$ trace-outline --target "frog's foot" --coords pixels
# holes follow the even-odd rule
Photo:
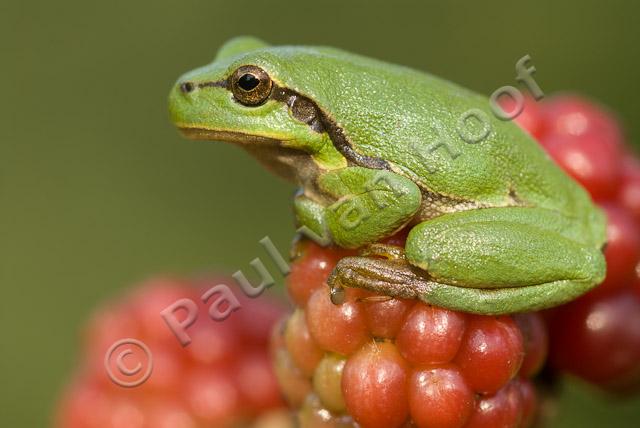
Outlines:
[[[422,294],[427,293],[429,288],[432,284],[421,270],[410,265],[402,258],[383,258],[364,256],[357,256],[353,257],[346,257],[340,260],[327,280],[331,291],[331,299],[334,304],[343,304],[345,296],[344,287],[360,288],[386,296],[411,299],[417,298]],[[389,252],[383,252],[382,256],[387,256]],[[380,249],[376,246],[370,250]],[[378,251],[377,255],[382,255]],[[370,251],[366,248],[365,252]]]
[[[398,262],[401,266],[405,260],[405,254],[404,247],[393,245],[378,243],[373,243],[362,248],[359,252],[360,256],[365,259],[368,258],[376,258],[385,260]],[[357,301],[371,303],[378,303],[391,300],[395,297],[388,295],[376,295],[374,296],[368,296],[359,298]],[[339,293],[334,295],[339,296]]]

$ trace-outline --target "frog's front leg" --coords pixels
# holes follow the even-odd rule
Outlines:
[[[386,170],[377,170],[359,167],[350,167],[328,172],[319,177],[318,187],[330,202],[326,206],[315,202],[303,195],[298,195],[295,200],[296,217],[303,231],[313,239],[322,244],[332,242],[344,248],[355,248],[375,242],[394,233],[403,227],[414,217],[420,206],[422,198],[420,189],[411,180]]]
[[[579,296],[603,280],[605,269],[605,262],[596,239],[577,240],[573,231],[563,231],[561,223],[549,222],[549,211],[535,208],[488,208],[445,215],[419,224],[409,234],[406,245],[406,263],[362,257],[345,258],[338,264],[328,282],[336,294],[343,285],[366,288],[400,297],[417,297],[429,303],[453,309],[484,314],[498,314],[535,310],[560,304]]]
[[[325,214],[326,208],[322,205],[305,196],[302,190],[294,197],[294,211],[298,227],[297,231],[300,235],[310,239],[324,247],[330,245],[332,241],[325,218]]]

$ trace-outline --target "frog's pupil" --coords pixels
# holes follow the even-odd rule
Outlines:
[[[238,81],[238,83],[239,87],[246,91],[250,91],[257,87],[261,81],[252,74],[248,73],[243,75],[242,75]]]

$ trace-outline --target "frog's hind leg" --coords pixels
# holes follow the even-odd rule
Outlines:
[[[352,257],[341,260],[329,280],[334,295],[339,301],[341,286],[358,287],[397,297],[418,298],[426,302],[452,309],[483,314],[510,313],[541,309],[566,302],[586,292],[602,280],[605,272],[605,261],[599,246],[604,237],[589,237],[581,224],[556,212],[544,209],[515,207],[511,208],[491,208],[447,214],[418,224],[409,233],[405,246],[406,258],[380,258],[378,250],[371,253],[376,257]]]
[[[548,307],[550,302],[555,303],[568,301],[585,292],[589,287],[588,283],[570,280],[562,280],[524,287],[496,288],[490,289],[470,288],[440,283],[432,279],[422,270],[411,265],[405,261],[366,257],[347,257],[340,260],[327,281],[331,290],[331,299],[334,304],[341,304],[344,300],[344,287],[362,288],[379,294],[397,298],[420,299],[426,303],[454,310],[489,315],[531,311]]]
[[[584,282],[594,286],[603,279],[605,268],[601,245],[605,238],[603,229],[602,236],[591,236],[583,221],[563,216],[557,212],[541,208],[507,207],[503,208],[489,208],[451,213],[425,221],[413,227],[408,236],[405,246],[407,261],[429,273],[430,277],[439,282],[471,288],[483,288],[525,287],[564,280],[572,280],[576,283]]]

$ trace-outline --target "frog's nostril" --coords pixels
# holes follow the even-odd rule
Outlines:
[[[189,82],[185,82],[180,84],[180,89],[182,93],[189,93],[193,91],[195,87],[194,87],[193,83]]]

